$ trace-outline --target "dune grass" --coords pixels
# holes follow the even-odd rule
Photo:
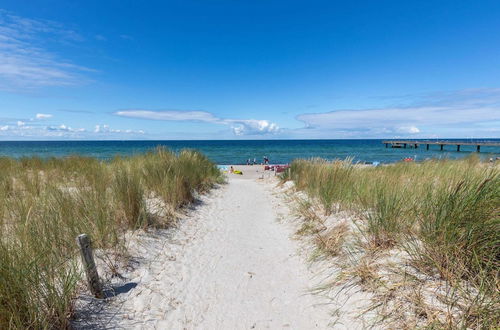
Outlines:
[[[153,152],[128,158],[118,158],[105,162],[93,158],[79,157],[41,159],[36,157],[18,159],[0,158],[0,329],[41,328],[67,328],[73,308],[73,303],[82,275],[79,265],[75,239],[78,234],[85,233],[91,236],[95,248],[102,249],[103,254],[123,248],[123,235],[126,231],[153,225],[168,226],[175,210],[193,201],[196,194],[205,192],[221,179],[220,170],[201,153],[186,150],[177,154],[161,148]],[[170,209],[160,217],[153,215],[147,207],[147,198],[160,199],[162,207]]]
[[[431,160],[420,163],[400,163],[387,166],[365,167],[352,164],[350,160],[329,162],[320,159],[294,160],[288,173],[283,176],[283,180],[293,180],[297,189],[304,191],[321,206],[327,215],[336,210],[349,210],[361,223],[359,229],[369,250],[399,249],[405,251],[410,258],[410,264],[424,274],[446,281],[449,291],[462,298],[453,301],[461,311],[461,317],[439,323],[439,327],[494,328],[500,324],[500,297],[499,293],[500,285],[500,167],[482,163],[475,156],[460,160]],[[324,250],[325,239],[317,240]],[[332,251],[338,253],[339,247]]]

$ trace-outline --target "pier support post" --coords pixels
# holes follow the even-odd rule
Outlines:
[[[490,147],[500,147],[500,142],[494,141],[481,141],[453,140],[436,140],[438,141],[424,140],[417,139],[415,140],[384,140],[380,141],[385,145],[386,148],[392,147],[393,148],[402,148],[409,149],[426,148],[426,150],[430,150],[430,145],[435,145],[439,146],[439,151],[445,151],[445,146],[449,146],[449,148],[456,147],[456,152],[461,152],[462,146],[470,146],[470,150],[474,150],[474,145],[476,148],[476,152],[479,153],[481,152],[481,147],[485,146]]]
[[[80,234],[76,240],[80,250],[82,261],[83,266],[86,274],[88,287],[91,292],[95,297],[100,299],[104,298],[104,293],[103,293],[96,266],[94,261],[93,252],[91,246],[91,242],[89,237],[85,234]]]

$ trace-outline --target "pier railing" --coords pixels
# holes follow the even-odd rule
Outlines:
[[[444,145],[451,145],[456,146],[458,152],[461,146],[476,146],[477,153],[481,151],[480,150],[481,146],[487,146],[500,147],[500,142],[487,140],[483,141],[451,141],[423,140],[385,140],[381,142],[387,147],[391,146],[391,148],[405,148],[410,147],[417,148],[422,145],[426,145],[426,150],[429,150],[430,145],[440,145],[440,150],[444,150]]]

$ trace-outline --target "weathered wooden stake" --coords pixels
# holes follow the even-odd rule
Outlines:
[[[87,279],[88,287],[91,292],[95,297],[100,299],[104,298],[104,296],[98,274],[96,266],[94,261],[90,238],[85,234],[81,234],[76,238],[77,243],[80,248],[81,256]]]

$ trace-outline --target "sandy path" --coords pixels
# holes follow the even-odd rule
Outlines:
[[[210,226],[205,235],[187,248],[181,268],[183,276],[178,297],[180,306],[168,316],[167,324],[172,326],[189,325],[207,328],[246,329],[253,328],[276,328],[290,326],[303,329],[316,327],[322,318],[315,310],[313,303],[307,295],[309,273],[301,260],[295,254],[295,247],[288,237],[289,233],[277,222],[277,214],[270,201],[269,192],[265,192],[265,186],[252,180],[233,179],[211,206],[209,215],[212,220]]]
[[[147,255],[138,268],[125,275],[132,282],[138,284],[135,288],[114,298],[115,311],[107,322],[106,327],[174,329],[250,329],[280,328],[303,329],[326,328],[329,321],[329,307],[320,304],[319,298],[308,293],[313,281],[303,257],[297,255],[298,247],[296,242],[290,239],[291,230],[278,221],[284,208],[279,206],[279,200],[272,193],[271,185],[254,179],[232,175],[227,184],[216,190],[209,196],[203,198],[202,202],[169,238],[162,237],[139,239],[140,245],[134,247],[139,255]]]

